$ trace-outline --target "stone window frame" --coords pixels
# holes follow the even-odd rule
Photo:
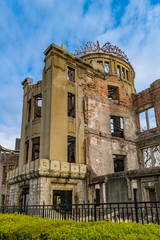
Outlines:
[[[110,84],[108,84],[108,99],[110,100],[118,100],[119,102],[119,86],[114,85]],[[111,98],[109,93],[109,89],[113,89],[112,88],[116,90],[117,91],[116,96],[117,94],[116,98],[114,95],[113,98]],[[115,98],[116,99],[114,99],[114,98]]]
[[[122,63],[117,63],[116,67],[117,75],[121,78],[122,78],[127,81],[129,81],[129,72],[128,68],[121,64]],[[119,68],[119,72],[118,74],[118,70]],[[123,71],[124,69],[124,73],[123,75]]]
[[[28,139],[25,143],[25,163],[26,165],[29,161],[29,141]]]
[[[111,71],[111,60],[109,59],[102,60],[100,59],[96,61],[97,63],[98,64],[102,66],[105,73],[110,73]],[[106,68],[105,64],[108,63],[109,70],[107,71],[106,72]]]
[[[158,147],[158,151],[160,152],[160,147],[158,143],[156,144],[155,144],[151,146],[144,147],[141,149],[143,164],[144,168],[160,167],[160,154],[159,156],[159,160],[158,158],[159,164],[157,167],[155,164],[155,151],[156,150],[152,149]],[[144,154],[149,155],[147,160],[146,160],[147,162],[145,162],[144,155]],[[148,167],[147,165],[146,167],[148,161],[150,161],[150,163],[148,163]]]
[[[151,129],[153,129],[157,127],[156,117],[155,110],[154,106],[150,107],[149,107],[142,111],[138,112],[139,124],[139,129],[141,133],[147,131]],[[152,109],[154,110],[154,118],[156,126],[152,127],[151,126],[150,122],[151,123],[148,112],[151,108]],[[144,114],[143,113],[145,114],[145,119],[144,117],[146,128],[142,129],[141,123],[141,119],[140,114]]]
[[[27,122],[30,122],[31,121],[32,109],[32,99],[30,98],[27,103]]]
[[[115,153],[112,155],[113,157],[114,171],[115,172],[121,172],[126,170],[126,155],[122,154],[117,154]],[[115,161],[114,156],[118,157],[117,158],[121,158],[122,159],[123,157],[123,167],[122,165],[123,169],[124,170],[116,171],[115,170]],[[119,159],[119,160],[120,160],[121,159]]]
[[[38,135],[37,137],[33,138],[32,139],[32,159],[30,160],[35,161],[40,158],[40,138]],[[38,150],[36,149],[35,148],[36,145],[39,146],[39,148],[38,146],[39,150],[38,148],[39,152],[34,150]],[[36,158],[34,157],[36,152],[38,152],[38,157]]]
[[[34,96],[34,119],[38,119],[41,118],[42,110],[42,94],[41,93]]]
[[[72,163],[76,163],[76,137],[68,134],[67,137],[67,162]],[[73,144],[74,148],[74,159],[70,159],[70,154],[69,147],[71,147],[71,145],[69,143],[71,140],[72,137],[74,140],[74,146]]]
[[[73,83],[75,83],[75,75],[76,71],[75,73],[75,68],[71,67],[73,66],[68,65],[67,68],[67,80]],[[74,74],[72,75],[73,74],[70,75],[69,73],[71,69]]]
[[[67,97],[67,113],[68,117],[75,118],[76,118],[76,98],[75,94],[74,94],[70,92],[68,92]],[[70,106],[69,101],[71,98],[73,101],[73,104],[71,105],[75,105],[73,106],[74,108],[74,110],[72,114],[72,109],[69,108],[69,104]],[[73,98],[75,99],[73,100],[72,98]]]
[[[125,137],[124,134],[124,117],[123,116],[115,115],[111,114],[110,117],[110,122],[111,136],[114,137],[123,138]],[[119,129],[115,131],[114,128],[114,119],[117,118],[118,118],[119,123],[118,123],[120,126],[117,125],[116,127]],[[122,128],[123,127],[122,129],[121,127],[121,123],[123,124]],[[113,122],[112,124],[112,120],[113,118]],[[116,132],[120,131],[119,132],[119,133]],[[122,122],[121,120],[122,118]]]

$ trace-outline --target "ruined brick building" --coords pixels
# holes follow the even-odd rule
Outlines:
[[[135,73],[126,55],[117,47],[107,43],[102,47],[90,42],[85,46],[77,49],[75,55],[66,51],[65,44],[61,48],[52,43],[45,51],[45,63],[42,80],[33,85],[32,79],[26,78],[22,83],[24,91],[22,123],[21,134],[20,159],[18,168],[10,172],[7,179],[10,186],[10,204],[42,204],[45,200],[45,204],[68,203],[91,203],[95,200],[103,202],[114,202],[140,200],[160,200],[160,114],[160,79],[153,82],[149,88],[140,93],[136,94],[134,83]]]
[[[9,203],[9,193],[10,189],[8,184],[7,183],[7,174],[8,172],[13,170],[13,169],[17,168],[18,164],[19,156],[19,147],[20,139],[17,138],[16,141],[15,146],[15,150],[6,149],[0,145],[0,206],[8,205]]]

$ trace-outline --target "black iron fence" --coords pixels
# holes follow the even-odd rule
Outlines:
[[[155,223],[160,224],[160,201],[156,202],[132,202],[110,203],[104,203],[82,204],[75,204],[53,205],[27,205],[23,207],[17,206],[0,206],[0,213],[13,213],[17,212],[28,215],[41,217],[46,218],[66,220],[71,220],[79,222],[104,221],[103,220],[118,222],[122,222],[120,221],[131,222],[135,222],[144,224],[145,223]]]

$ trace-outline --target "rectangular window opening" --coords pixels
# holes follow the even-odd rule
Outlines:
[[[31,119],[31,98],[28,102],[28,123]]]
[[[100,65],[103,65],[103,61],[98,61],[96,62]]]
[[[119,100],[119,88],[114,86],[108,86],[108,98],[114,100]]]
[[[121,76],[121,69],[119,65],[117,65],[117,73],[120,78]]]
[[[108,73],[110,72],[109,62],[105,62],[105,72]]]
[[[96,203],[99,204],[100,202],[100,189],[96,189]]]
[[[126,79],[129,80],[128,70],[126,70]]]
[[[154,108],[155,107],[148,109],[140,113],[139,114],[140,124],[140,128],[141,132],[144,132],[145,131],[156,127],[156,122]]]
[[[68,136],[68,145],[67,143],[68,147],[68,162],[71,163],[75,163],[75,139],[77,138],[70,136]]]
[[[25,144],[25,157],[26,155],[25,160],[25,164],[29,163],[28,162],[29,150],[29,142],[28,140]]]
[[[39,159],[40,149],[40,137],[36,137],[38,138],[34,138],[32,141],[32,161],[36,161],[34,160]]]
[[[121,117],[115,116],[111,116],[111,121],[110,119],[111,123],[110,121],[111,125],[111,132],[112,136],[117,137],[123,138],[124,136],[124,131],[123,122],[123,118]]]
[[[67,69],[67,76],[68,80],[73,81],[71,82],[75,82],[75,70],[73,68],[69,67]]]
[[[3,184],[5,184],[7,179],[7,166],[3,166]]]
[[[125,70],[122,66],[122,77],[125,78]]]
[[[155,167],[159,167],[160,165],[160,149],[158,145],[157,146],[153,146],[148,148],[143,149],[143,155],[144,165],[146,168]]]
[[[124,171],[124,159],[125,157],[121,155],[113,155],[114,165],[114,172],[119,172]]]
[[[68,93],[68,116],[71,117],[75,118],[75,95],[71,93]]]
[[[41,118],[41,114],[42,100],[41,94],[34,97],[34,119],[36,119]]]

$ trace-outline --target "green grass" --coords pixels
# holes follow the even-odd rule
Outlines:
[[[145,225],[133,223],[115,223],[104,221],[101,222],[79,223],[72,221],[45,219],[16,214],[0,214],[0,239],[14,240],[29,239],[64,239],[68,240],[85,239],[91,239],[95,240],[102,239],[108,239],[119,240],[123,239],[130,240],[160,240],[160,226],[155,224]]]

